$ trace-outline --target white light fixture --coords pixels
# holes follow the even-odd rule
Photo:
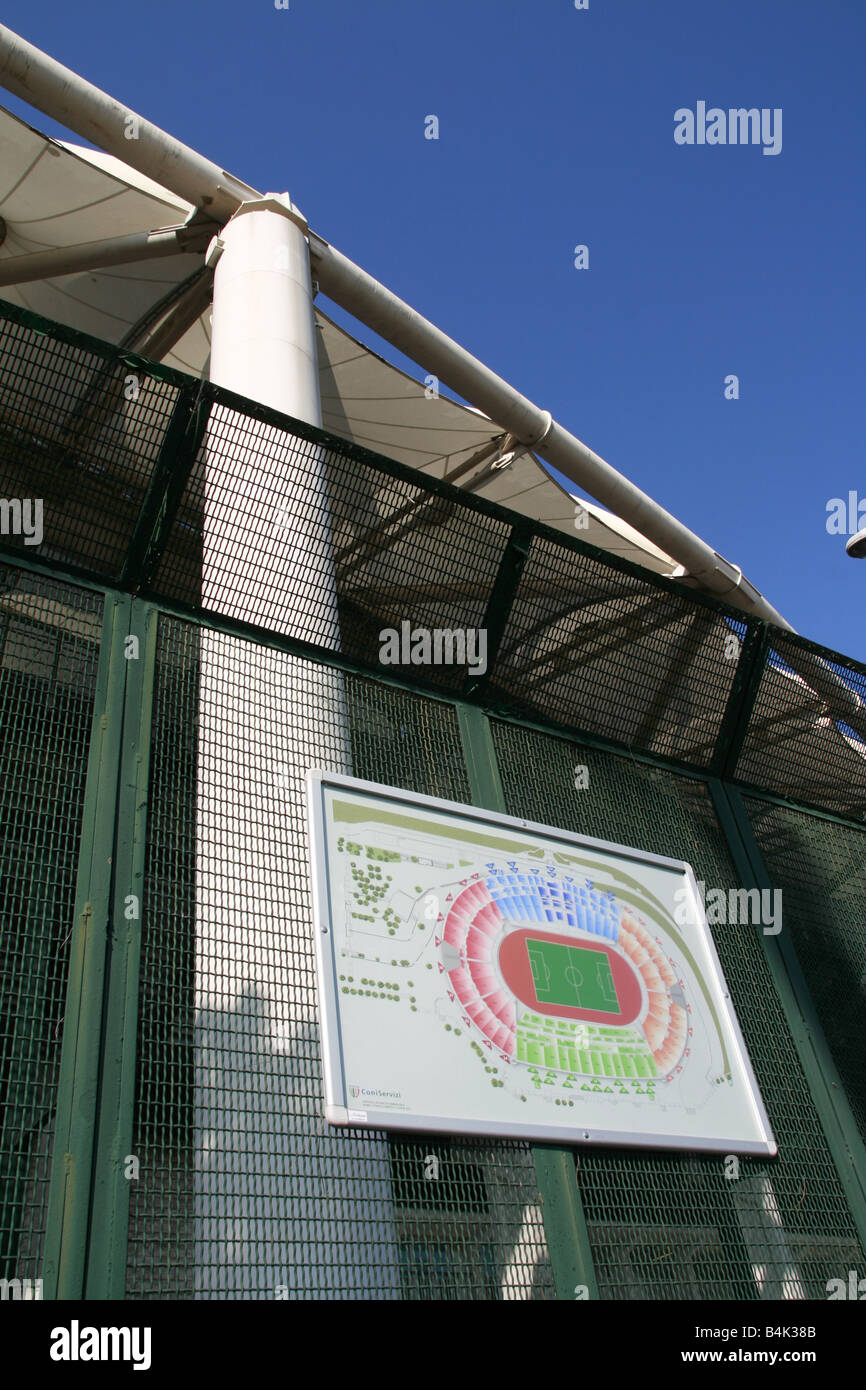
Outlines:
[[[849,539],[846,544],[846,548],[847,554],[853,558],[866,558],[866,528],[863,528]]]

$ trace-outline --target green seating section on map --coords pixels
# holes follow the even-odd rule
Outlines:
[[[573,1023],[533,1014],[525,1014],[517,1026],[517,1060],[527,1064],[587,1076],[633,1080],[653,1079],[658,1075],[658,1070],[647,1044],[640,1031],[609,1028],[598,1025]]]

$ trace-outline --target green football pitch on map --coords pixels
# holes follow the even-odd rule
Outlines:
[[[608,959],[605,953],[595,950],[527,938],[526,944],[536,997],[539,1003],[567,1006],[610,1013],[619,1013],[619,1005]]]

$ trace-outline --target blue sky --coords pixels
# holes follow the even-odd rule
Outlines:
[[[583,12],[570,0],[442,0],[436,5],[394,0],[295,0],[279,11],[271,0],[150,2],[142,7],[6,0],[2,22],[254,186],[291,193],[313,227],[544,408],[742,569],[799,632],[866,661],[866,565],[844,555],[844,537],[827,534],[827,503],[852,491],[865,503],[864,219],[866,6],[861,0],[592,0]],[[782,108],[782,150],[770,157],[758,146],[677,146],[674,111],[702,102],[718,107]],[[575,245],[589,246],[589,270],[574,269]],[[10,99],[5,103],[54,134],[57,129]],[[424,139],[425,116],[439,117],[439,140]],[[727,375],[739,377],[739,400],[724,399]]]

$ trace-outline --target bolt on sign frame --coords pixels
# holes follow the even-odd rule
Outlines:
[[[689,864],[462,804],[311,769],[307,775],[313,910],[327,1120],[332,1124],[512,1136],[577,1143],[773,1155],[776,1150]],[[458,1036],[462,1060],[445,1064],[440,1054],[443,1043],[452,1051]],[[383,960],[375,951],[404,949],[413,960]],[[389,975],[388,982],[345,974],[350,969]],[[487,1063],[482,1077],[468,1050]]]

